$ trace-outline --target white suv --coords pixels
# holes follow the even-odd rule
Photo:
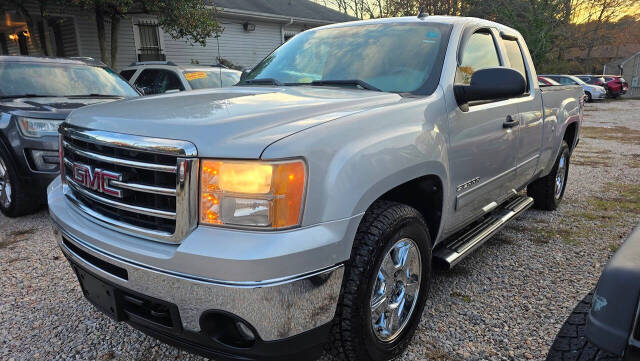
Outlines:
[[[121,71],[120,75],[125,78],[128,82],[146,95],[159,94],[171,91],[179,91],[212,88],[228,87],[236,84],[240,79],[241,72],[236,70],[226,68],[220,65],[214,66],[195,65],[183,66],[179,66],[172,62],[168,61],[149,61],[145,62],[135,62]]]

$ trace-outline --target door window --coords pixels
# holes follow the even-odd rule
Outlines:
[[[124,70],[120,72],[120,74],[125,80],[129,81],[135,73],[136,71],[136,69],[131,69],[129,70]]]
[[[462,54],[462,63],[457,70],[455,82],[459,84],[469,85],[474,72],[480,69],[500,66],[498,54],[493,37],[489,32],[475,32],[469,39],[466,44]]]
[[[136,86],[143,91],[145,95],[154,94],[160,94],[170,90],[184,90],[180,80],[174,72],[164,69],[144,69],[135,82]]]
[[[560,84],[565,85],[576,85],[577,83],[573,80],[571,78],[565,77],[559,77],[554,79],[554,80],[558,81]]]
[[[505,44],[507,58],[509,59],[510,67],[515,70],[519,71],[525,79],[527,85],[527,89],[529,88],[528,75],[526,69],[524,60],[521,49],[517,40],[504,40],[504,46]]]

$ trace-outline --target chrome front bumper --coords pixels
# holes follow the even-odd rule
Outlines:
[[[175,304],[178,308],[183,329],[198,332],[200,328],[199,319],[203,312],[210,310],[219,310],[231,313],[250,323],[263,341],[272,341],[290,337],[323,325],[332,320],[334,316],[342,282],[344,268],[341,264],[308,274],[278,280],[247,283],[218,283],[171,273],[150,268],[117,258],[96,249],[56,225],[54,230],[60,247],[65,255],[73,262],[109,282],[154,298]],[[63,238],[69,243],[90,255],[127,271],[127,279],[120,278],[79,255],[64,244]]]

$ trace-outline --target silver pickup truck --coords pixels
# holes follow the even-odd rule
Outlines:
[[[102,312],[169,343],[218,359],[257,360],[316,358],[323,346],[342,360],[387,360],[400,354],[410,342],[423,313],[433,264],[452,267],[529,206],[552,211],[559,205],[566,185],[570,155],[578,142],[583,110],[583,90],[576,86],[540,88],[527,46],[517,31],[499,24],[475,18],[421,16],[342,23],[313,29],[297,35],[254,67],[236,87],[186,92],[119,101],[75,110],[60,127],[61,175],[48,188],[48,202],[60,246],[78,277],[84,296]]]

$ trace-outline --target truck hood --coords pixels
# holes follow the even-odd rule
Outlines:
[[[71,113],[67,120],[69,124],[85,128],[143,136],[191,141],[197,147],[199,156],[229,158],[259,158],[263,150],[270,144],[284,137],[314,126],[343,116],[402,101],[402,97],[398,94],[331,87],[301,86],[276,87],[264,86],[250,87],[239,86],[229,88],[201,90],[130,99],[78,109]]]
[[[108,102],[121,99],[121,97],[107,98],[101,97],[97,98],[87,97],[78,98],[74,97],[36,97],[30,98],[26,98],[4,99],[0,99],[0,110],[21,116],[30,117],[63,120],[68,116],[71,111],[88,105]]]

